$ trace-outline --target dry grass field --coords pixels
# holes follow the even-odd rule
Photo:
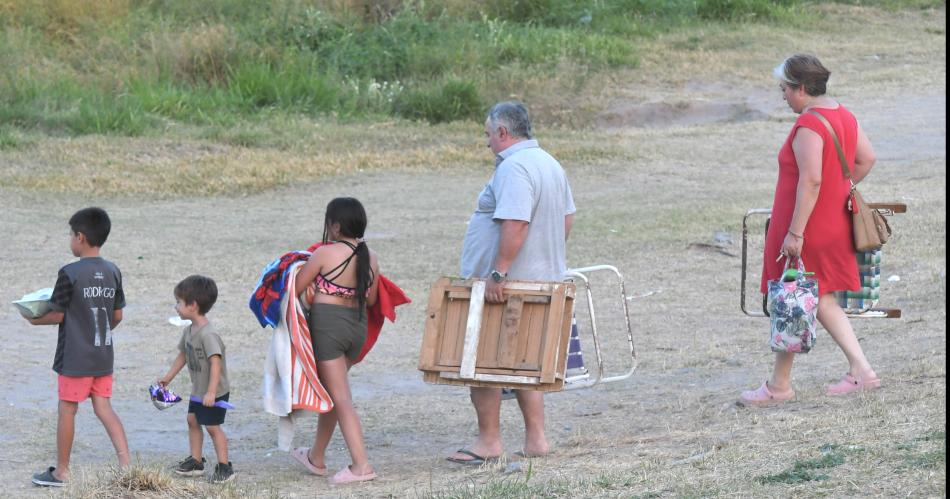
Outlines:
[[[58,267],[70,260],[67,219],[77,208],[96,204],[110,211],[114,229],[102,253],[123,269],[128,307],[117,334],[114,406],[123,420],[137,465],[131,473],[114,473],[112,447],[88,404],[81,405],[73,454],[73,483],[62,493],[32,486],[29,475],[55,462],[56,382],[50,367],[56,342],[54,327],[31,327],[8,305],[1,314],[0,497],[946,497],[946,10],[914,12],[837,6],[808,28],[745,25],[663,35],[642,48],[639,69],[599,76],[570,94],[553,94],[543,81],[517,92],[539,115],[538,138],[568,170],[579,210],[568,248],[569,265],[614,264],[625,276],[640,367],[629,380],[547,396],[547,430],[554,452],[527,464],[475,468],[450,464],[443,457],[475,438],[475,421],[465,388],[424,384],[416,367],[429,284],[441,275],[457,273],[462,237],[478,191],[490,174],[492,162],[476,122],[434,126],[399,121],[369,125],[322,122],[267,123],[227,133],[264,137],[249,148],[176,130],[161,138],[44,138],[0,152],[0,232],[6,235],[0,271],[5,301],[53,283]],[[883,390],[842,398],[825,397],[824,386],[839,379],[848,366],[829,336],[820,332],[816,349],[795,362],[797,401],[769,410],[736,407],[739,391],[759,385],[771,369],[767,319],[745,317],[739,310],[740,224],[747,209],[769,206],[776,176],[776,153],[794,119],[770,73],[782,58],[796,51],[816,52],[833,73],[829,92],[855,113],[880,158],[861,190],[869,200],[905,202],[909,211],[890,220],[897,234],[885,249],[882,305],[903,309],[902,319],[853,321],[862,345],[884,383]],[[261,410],[260,391],[264,353],[272,331],[260,329],[245,303],[262,267],[274,257],[319,239],[325,203],[342,194],[360,198],[370,214],[369,243],[380,255],[382,271],[407,291],[414,303],[400,308],[366,361],[352,370],[351,383],[378,481],[334,488],[276,449],[276,419]],[[147,400],[146,388],[172,361],[179,331],[166,321],[174,312],[173,286],[192,272],[216,279],[221,295],[211,314],[228,348],[234,409],[226,421],[237,479],[224,487],[170,476],[168,467],[188,453],[184,407],[158,412]],[[609,367],[617,367],[621,352],[618,312],[607,305],[602,316]],[[501,412],[507,452],[517,451],[523,436],[516,403],[506,401]],[[332,469],[350,462],[338,433],[327,456]],[[316,418],[299,426],[295,445],[310,445]],[[707,251],[717,231],[734,240],[721,251]],[[181,374],[172,388],[185,392],[188,375]],[[757,276],[760,254],[754,244],[752,272]]]

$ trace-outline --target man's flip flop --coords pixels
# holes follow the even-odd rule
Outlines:
[[[463,448],[464,449],[458,449],[457,452],[471,457],[473,459],[461,459],[451,456],[447,457],[447,460],[454,463],[468,465],[479,465],[495,463],[499,460],[499,457],[485,457],[475,454],[475,453]]]
[[[515,451],[517,452],[513,452],[513,455],[519,458],[524,459],[530,459],[544,457],[544,455],[542,454],[527,454],[523,451]]]

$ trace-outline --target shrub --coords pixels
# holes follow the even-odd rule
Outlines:
[[[441,84],[435,84],[403,92],[395,101],[393,110],[396,115],[415,120],[425,120],[432,124],[467,119],[474,119],[480,116],[484,109],[476,87],[472,82],[451,79]]]
[[[20,148],[32,143],[31,141],[23,137],[23,135],[15,128],[6,124],[5,126],[0,126],[0,151]]]
[[[482,108],[481,95],[525,86],[528,77],[569,67],[578,85],[594,70],[637,65],[636,37],[677,24],[717,21],[785,21],[804,0],[503,0],[426,2],[418,0],[205,0],[198,2],[171,0],[0,0],[0,66],[10,70],[0,72],[0,125],[73,133],[102,133],[136,135],[174,121],[225,128],[276,108],[283,114],[354,116],[394,115],[436,123],[480,116]],[[939,0],[907,0],[911,6],[942,4]],[[901,2],[897,0],[860,0],[883,6]]]
[[[575,23],[590,11],[586,6],[589,2],[576,2],[561,0],[487,0],[484,5],[485,13],[489,18],[510,21],[518,23],[537,23],[554,26],[571,24]]]
[[[61,121],[71,132],[78,135],[95,134],[114,134],[130,136],[142,135],[146,130],[156,124],[153,117],[149,116],[137,101],[126,94],[114,95],[104,92],[99,93],[90,92],[75,103],[75,107],[67,109]]]
[[[0,87],[0,123],[7,123],[26,128],[38,127],[55,132],[65,132],[76,135],[91,134],[108,134],[139,135],[156,123],[142,108],[135,98],[120,89],[113,89],[83,84],[70,77],[60,75],[46,80],[24,75],[14,82]]]
[[[379,114],[388,115],[392,113],[398,99],[400,99],[405,89],[400,81],[385,81],[379,82],[375,80],[349,80],[348,85],[347,100],[340,104],[351,114]]]
[[[283,61],[278,67],[259,61],[246,61],[231,70],[228,92],[249,111],[267,107],[275,107],[312,115],[334,110],[342,90],[322,74],[314,64],[291,53]]]
[[[168,32],[151,36],[148,45],[149,54],[157,66],[159,77],[192,84],[211,83],[222,83],[227,81],[230,67],[241,62],[249,55],[240,50],[238,38],[228,26],[220,24],[210,25],[201,24],[176,32]]]
[[[72,43],[84,32],[96,32],[125,20],[131,9],[130,0],[18,0],[0,2],[0,23],[32,27],[44,32],[50,37]]]
[[[337,19],[320,10],[307,9],[299,22],[289,26],[289,36],[298,47],[311,52],[324,71],[331,71],[353,78],[370,78],[382,81],[404,79],[409,75],[411,64],[410,55],[422,53],[412,48],[419,45],[433,46],[438,33],[437,26],[426,21],[411,10],[405,10],[386,22],[378,24],[364,24],[352,19]]]
[[[198,86],[166,80],[133,80],[128,86],[128,93],[136,99],[143,110],[150,114],[182,122],[204,125],[214,124],[221,125],[233,125],[233,104],[228,101],[228,96],[219,88],[210,87],[206,85]]]
[[[620,24],[629,24],[638,19],[648,18],[659,19],[674,19],[692,15],[694,0],[614,0],[610,1],[594,0],[486,0],[482,6],[484,15],[491,19],[503,20],[523,24],[542,25],[554,27],[565,27],[569,26],[595,28],[611,25],[614,32],[629,32],[629,28],[624,28]]]
[[[569,42],[564,44],[567,49],[567,55],[582,62],[587,65],[595,68],[610,67],[634,67],[638,65],[638,60],[634,53],[631,42],[616,36],[594,34],[585,36],[574,36]]]
[[[697,16],[703,19],[726,21],[766,20],[781,17],[787,13],[791,1],[755,0],[698,0],[696,8]]]

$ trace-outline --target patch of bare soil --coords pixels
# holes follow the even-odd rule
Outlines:
[[[598,115],[596,121],[598,126],[602,128],[634,127],[661,128],[676,126],[688,126],[715,123],[731,123],[761,120],[768,115],[743,103],[712,102],[704,101],[686,101],[684,102],[658,102],[618,105]]]

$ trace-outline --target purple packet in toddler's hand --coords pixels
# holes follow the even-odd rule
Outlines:
[[[148,391],[153,405],[160,410],[164,410],[181,401],[181,397],[164,387],[156,383],[149,386]]]

